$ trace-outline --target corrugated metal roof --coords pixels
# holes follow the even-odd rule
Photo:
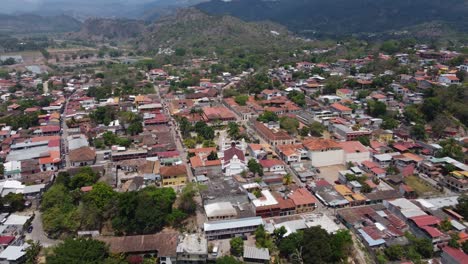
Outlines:
[[[270,260],[269,250],[266,248],[259,248],[247,246],[244,246],[244,251],[243,256],[244,258],[253,259],[266,260]]]
[[[204,228],[205,232],[208,231],[212,231],[229,229],[246,227],[251,226],[256,226],[263,225],[263,221],[261,217],[249,217],[251,218],[246,218],[230,220],[213,222],[209,223],[204,223]]]

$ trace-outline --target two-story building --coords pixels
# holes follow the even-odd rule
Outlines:
[[[187,170],[185,165],[177,165],[173,166],[164,166],[160,168],[160,173],[162,181],[162,185],[165,187],[170,186],[176,186],[183,185],[186,183],[187,179]]]

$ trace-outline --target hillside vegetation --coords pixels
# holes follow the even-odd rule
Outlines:
[[[96,19],[85,21],[81,31],[74,36],[81,39],[90,39],[99,38],[111,41],[124,41],[133,46],[137,52],[148,54],[156,54],[162,50],[171,52],[174,56],[182,58],[186,55],[225,57],[242,60],[247,69],[254,61],[258,62],[268,58],[269,62],[273,58],[287,57],[298,48],[312,44],[298,38],[282,26],[269,22],[246,22],[232,16],[212,16],[193,8],[179,10],[175,15],[169,16],[147,25],[143,21],[129,20]]]
[[[275,1],[253,0],[238,0],[227,2],[219,0],[198,4],[196,7],[211,14],[226,14],[250,21],[256,21],[269,20],[286,26],[291,30],[303,34],[334,35],[360,33],[371,33],[393,30],[399,30],[416,25],[435,21],[447,24],[458,30],[468,31],[468,23],[466,17],[468,13],[468,6],[465,0],[449,0],[445,1],[433,0],[332,0],[325,1],[321,0],[279,0]]]

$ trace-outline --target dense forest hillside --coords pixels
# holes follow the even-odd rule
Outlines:
[[[229,1],[213,0],[196,5],[196,7],[211,14],[224,15],[231,15],[249,21],[269,20],[287,26],[290,30],[307,35],[334,35],[358,33],[372,33],[403,29],[407,27],[430,22],[437,22],[449,25],[457,30],[468,31],[468,3],[463,0],[410,0],[326,0],[279,0],[275,1],[257,0],[235,0]]]

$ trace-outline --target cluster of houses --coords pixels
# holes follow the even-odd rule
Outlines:
[[[154,69],[144,72],[146,79],[135,83],[137,88],[149,88],[155,92],[97,99],[88,91],[102,85],[103,79],[87,75],[60,77],[55,76],[44,82],[33,74],[11,75],[9,79],[0,79],[0,98],[8,106],[2,117],[17,117],[36,114],[38,125],[16,129],[6,124],[0,124],[1,152],[4,170],[0,185],[1,197],[11,193],[23,194],[27,199],[36,199],[51,184],[58,170],[90,166],[104,172],[115,180],[115,189],[124,192],[138,190],[151,184],[178,189],[192,180],[208,187],[200,190],[205,220],[202,230],[195,234],[181,234],[171,230],[152,235],[113,237],[95,237],[109,244],[111,253],[128,253],[137,264],[143,256],[154,255],[163,263],[203,263],[218,256],[209,245],[217,240],[250,234],[263,224],[268,233],[285,226],[288,235],[299,230],[319,225],[332,234],[344,226],[357,234],[371,250],[397,244],[406,245],[405,231],[431,240],[435,248],[442,249],[442,263],[459,263],[460,251],[446,246],[454,232],[460,235],[460,243],[468,238],[462,217],[449,208],[457,205],[457,195],[468,191],[468,165],[449,157],[438,157],[442,146],[412,139],[408,127],[400,126],[395,130],[382,129],[383,119],[370,116],[366,111],[369,101],[384,103],[387,109],[402,113],[407,105],[423,103],[423,91],[429,87],[460,84],[457,72],[468,71],[468,65],[462,64],[455,68],[443,64],[460,54],[446,51],[434,51],[418,46],[419,70],[412,74],[402,74],[385,89],[376,89],[363,98],[358,97],[359,89],[373,88],[376,77],[396,74],[388,70],[381,74],[363,73],[347,74],[353,69],[358,71],[373,61],[393,59],[384,54],[351,60],[339,60],[333,64],[301,62],[292,67],[282,67],[269,70],[269,76],[279,81],[286,89],[266,89],[255,95],[246,95],[245,103],[230,97],[223,98],[223,90],[234,88],[252,72],[244,72],[236,76],[224,72],[215,83],[210,79],[200,79],[198,86],[188,86],[184,92],[172,89],[171,84],[181,81],[181,77],[169,75],[167,69]],[[184,117],[193,125],[200,121],[218,129],[214,146],[184,149],[175,119]],[[21,216],[9,215],[2,222],[0,262],[6,258],[23,254],[25,245],[15,241],[29,224]],[[141,118],[142,132],[131,135],[125,132],[129,126],[116,116],[97,125],[91,116],[99,107],[136,114]],[[268,111],[284,118],[297,119],[300,129],[317,125],[323,128],[323,136],[301,135],[284,129],[278,121],[263,122],[257,118]],[[443,198],[417,199],[419,194],[407,181],[408,177],[416,177],[434,190],[449,190],[451,195]],[[243,258],[244,262],[265,263],[271,259],[268,250],[245,245]],[[355,82],[354,87],[342,87],[333,94],[319,95],[326,87],[327,76],[339,76]],[[125,146],[117,144],[96,149],[96,141],[103,141],[109,133],[131,141]],[[230,139],[222,128],[235,121],[248,139]],[[50,99],[40,106],[23,107],[21,98]],[[446,127],[445,136],[456,136],[459,144],[467,142],[461,131]],[[304,103],[300,106],[287,96],[297,92],[305,94]],[[294,73],[316,71],[323,74],[309,74],[309,78],[293,80]],[[394,56],[402,66],[410,63],[409,54],[398,54]],[[452,230],[441,230],[440,223],[449,219]],[[336,215],[316,213],[318,206],[327,212],[336,210]],[[43,84],[44,91],[34,91],[38,84]],[[18,227],[12,234],[9,228],[10,224]],[[447,173],[447,164],[456,169]],[[192,66],[199,65],[201,61],[192,61]],[[251,169],[253,163],[262,171]],[[81,191],[89,191],[91,187],[84,187]]]

